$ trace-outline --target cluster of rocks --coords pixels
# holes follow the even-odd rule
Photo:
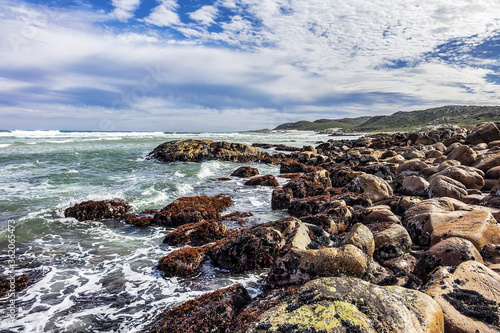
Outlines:
[[[185,246],[160,259],[158,267],[166,276],[188,276],[196,273],[202,263],[209,258],[212,265],[237,273],[264,268],[268,269],[262,294],[252,300],[243,286],[237,285],[214,291],[165,311],[150,328],[151,332],[461,332],[498,332],[500,328],[500,214],[500,123],[483,123],[472,130],[455,127],[416,133],[379,134],[348,141],[330,141],[315,147],[305,147],[290,154],[261,155],[256,160],[266,163],[279,163],[282,176],[290,180],[281,187],[272,176],[258,176],[258,170],[248,167],[239,168],[231,176],[252,178],[246,184],[274,186],[270,202],[272,209],[286,210],[290,216],[274,221],[237,229],[226,229],[221,212],[232,203],[227,196],[181,198],[149,217],[153,223],[178,227],[166,236],[165,242],[177,246]],[[198,155],[182,151],[181,158]]]

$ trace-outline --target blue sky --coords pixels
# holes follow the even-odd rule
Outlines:
[[[290,121],[386,114],[452,104],[471,105],[498,105],[500,98],[500,1],[496,0],[315,0],[72,0],[18,1],[0,0],[0,129],[148,130],[163,131],[226,131],[268,128]]]

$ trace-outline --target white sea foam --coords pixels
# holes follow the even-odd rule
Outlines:
[[[0,144],[0,148],[5,148],[10,146],[13,144]]]
[[[188,194],[194,190],[194,186],[190,184],[185,183],[175,184],[178,193],[180,196],[184,196]]]
[[[200,170],[197,175],[198,178],[203,179],[213,175],[221,166],[220,162],[216,161],[211,161],[207,162],[202,162]]]

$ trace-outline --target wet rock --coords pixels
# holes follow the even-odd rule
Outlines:
[[[207,244],[223,238],[225,235],[226,228],[220,221],[204,221],[182,225],[177,228],[166,235],[162,242],[173,246],[182,246],[184,245],[199,246]]]
[[[408,161],[401,164],[397,169],[397,173],[400,174],[416,174],[429,167],[425,162],[423,162],[419,159],[414,159],[409,161]]]
[[[9,298],[14,297],[13,293],[14,289],[16,294],[22,291],[32,284],[34,283],[34,277],[26,274],[21,275],[13,276],[0,276],[0,299],[5,297]]]
[[[473,333],[478,332],[484,333],[492,332],[498,332],[500,311],[499,312],[500,292],[500,275],[492,271],[482,264],[475,261],[466,261],[458,266],[456,269],[452,268],[442,267],[435,273],[428,289],[426,293],[432,297],[440,306],[444,314],[445,332]]]
[[[440,266],[457,266],[465,261],[474,260],[478,262],[483,263],[481,255],[471,242],[465,239],[457,237],[450,237],[436,244],[424,253],[418,262],[415,268],[414,274],[420,277],[424,278],[436,268]]]
[[[92,201],[85,201],[66,209],[64,212],[65,217],[72,217],[80,221],[91,220],[107,219],[123,217],[128,210],[130,209],[130,205],[125,201],[121,199],[112,199],[114,200]]]
[[[390,197],[393,195],[393,191],[390,185],[384,180],[379,177],[369,174],[365,174],[363,173],[350,182],[348,186],[350,191],[357,193],[362,193],[367,195],[372,201],[376,202]]]
[[[242,166],[244,167],[240,167],[230,174],[235,177],[247,178],[255,176],[259,174],[259,170],[256,168],[255,168],[248,166]]]
[[[337,195],[332,197],[332,200],[341,200],[345,202],[347,206],[350,206],[354,208],[365,207],[369,207],[372,205],[372,201],[368,196],[367,194],[363,194],[348,192],[346,193]]]
[[[442,197],[448,197],[458,199],[468,194],[465,185],[449,177],[444,176],[435,174],[437,175],[432,176],[429,183],[429,195],[431,198]]]
[[[292,161],[285,161],[280,164],[280,173],[299,173],[306,172],[307,166],[304,164],[295,160],[290,160]]]
[[[287,235],[293,231],[301,222],[295,218],[287,217],[276,221],[257,225],[244,229],[239,233],[223,239],[217,242],[208,252],[213,264],[217,267],[227,269],[233,272],[241,272],[258,268],[271,267],[278,252],[285,244]]]
[[[313,215],[317,214],[319,212],[319,208],[325,204],[331,201],[330,196],[328,195],[319,195],[321,196],[316,196],[299,199],[294,199],[291,203],[288,209],[288,213],[293,216],[298,217]]]
[[[257,148],[244,144],[224,142],[214,142],[210,140],[198,140],[189,139],[185,140],[165,142],[154,149],[149,155],[150,158],[154,158],[163,162],[183,161],[190,162],[200,162],[206,160],[216,160],[242,162],[248,162],[255,161],[261,158],[268,156],[268,154]]]
[[[212,197],[205,196],[183,197],[177,199],[163,208],[156,214],[154,216],[152,223],[164,226],[178,226],[189,223],[199,222],[203,220],[216,220],[220,219],[220,213],[225,209],[232,205],[232,201],[230,197],[226,195],[220,194]]]
[[[170,277],[176,276],[183,277],[194,274],[205,259],[205,247],[189,247],[176,250],[161,258],[158,263],[157,269],[161,271],[165,277]]]
[[[429,184],[424,178],[417,176],[412,175],[405,178],[403,181],[401,192],[408,195],[425,196],[427,196],[427,190],[429,186]]]
[[[233,319],[239,314],[246,305],[250,303],[251,299],[246,290],[240,283],[226,288],[217,290],[188,301],[165,311],[161,314],[155,324],[150,329],[150,333],[156,332],[173,333],[224,333]]]
[[[299,219],[304,223],[315,225],[320,227],[330,234],[336,235],[340,233],[345,231],[347,226],[346,223],[340,222],[332,216],[327,214],[318,214],[310,216],[304,216]]]
[[[292,201],[293,197],[293,193],[292,189],[288,188],[275,188],[272,193],[271,204],[272,209],[274,210],[283,209],[288,209]]]
[[[239,224],[243,224],[248,221],[246,220],[249,218],[253,216],[255,216],[250,212],[243,212],[237,211],[221,216],[221,220],[224,221],[229,221],[236,222]]]
[[[484,172],[478,169],[471,167],[464,166],[460,165],[461,166],[454,166],[448,167],[444,169],[435,175],[440,175],[448,177],[458,181],[464,185],[468,189],[482,189],[485,183],[484,180]]]
[[[406,253],[401,256],[387,260],[383,262],[383,266],[387,268],[396,273],[402,272],[408,274],[412,273],[418,261],[414,256],[408,253]]]
[[[361,172],[355,171],[354,171],[350,168],[343,166],[339,167],[331,168],[327,168],[331,175],[331,180],[332,186],[337,187],[343,187],[347,185],[354,179],[360,175],[361,175]]]
[[[455,219],[441,223],[435,226],[431,234],[431,245],[438,244],[441,240],[452,237],[460,237],[468,240],[472,242],[478,251],[486,244],[489,243],[500,244],[500,226],[494,218],[489,212],[482,210],[475,209]]]
[[[374,237],[375,247],[374,258],[377,260],[386,260],[402,256],[404,254],[410,251],[412,244],[410,236],[405,228],[399,224],[390,224],[388,227],[384,224],[381,223],[377,224],[373,224],[367,225]]]
[[[275,187],[279,186],[279,183],[274,176],[269,174],[269,175],[260,176],[252,178],[248,180],[244,183],[244,185],[255,186],[259,185],[260,186],[268,186]]]
[[[486,122],[488,123],[483,123],[477,126],[467,137],[467,141],[471,144],[488,143],[496,140],[500,140],[500,131],[496,123],[492,122]]]
[[[146,227],[150,225],[154,216],[154,215],[158,213],[158,210],[152,209],[144,211],[134,214],[126,214],[125,217],[125,222],[129,224],[134,225],[138,227]]]
[[[459,161],[462,165],[470,166],[474,163],[477,157],[477,154],[473,149],[466,145],[461,145],[456,148],[451,152],[447,155],[447,160],[455,160]]]
[[[320,189],[326,189],[331,187],[331,183],[330,176],[329,172],[325,170],[316,171],[304,174],[303,176],[291,179],[288,183],[283,186],[284,189],[287,188],[291,189],[295,198],[303,198],[314,195],[314,192]]]
[[[291,301],[279,305],[264,313],[249,331],[253,333],[274,332],[324,332],[328,333],[339,332],[427,332],[431,333],[443,332],[443,314],[438,304],[430,297],[420,292],[399,287],[381,287],[353,277],[332,277],[318,279],[309,282],[303,286]]]

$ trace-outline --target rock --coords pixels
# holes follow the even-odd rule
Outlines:
[[[423,135],[415,141],[415,144],[420,145],[432,145],[436,143],[436,141],[434,138],[428,137],[430,136],[423,134],[425,135]]]
[[[414,205],[405,212],[403,220],[403,225],[407,230],[413,242],[419,245],[426,246],[430,245],[431,234],[436,226],[455,219],[463,215],[474,208],[472,207],[452,198],[437,198],[435,199],[428,199]]]
[[[285,244],[288,234],[292,232],[301,222],[295,218],[287,217],[276,221],[267,223],[259,224],[249,228],[244,229],[239,233],[235,234],[218,241],[207,253],[215,266],[235,272],[241,272],[259,268],[270,267],[273,263],[278,252]]]
[[[450,237],[436,244],[424,253],[418,262],[415,268],[414,274],[420,277],[424,278],[436,268],[440,266],[457,266],[465,261],[472,260],[483,263],[481,255],[471,242],[465,239],[457,237]]]
[[[412,254],[406,253],[401,256],[387,260],[383,262],[383,266],[387,268],[396,273],[402,272],[408,274],[412,273],[416,265],[418,260]]]
[[[245,178],[247,178],[255,176],[259,174],[259,170],[256,168],[255,168],[248,166],[243,166],[236,169],[232,174],[231,172],[231,176]]]
[[[315,214],[317,215],[304,216],[299,219],[304,223],[315,225],[320,227],[330,234],[336,235],[340,233],[345,231],[348,223],[343,222],[339,222],[337,219],[330,215],[326,214]]]
[[[486,172],[485,178],[494,179],[500,179],[500,166],[497,166],[490,169]]]
[[[392,212],[390,207],[386,205],[376,205],[378,206],[373,206],[365,209],[360,212],[359,213],[362,219],[365,224],[376,223],[382,223],[386,222],[391,223],[400,223],[400,221],[396,215]]]
[[[178,227],[166,235],[163,242],[172,246],[182,246],[184,245],[199,246],[207,244],[223,238],[225,235],[226,227],[222,225],[222,223],[218,221],[201,221],[201,222],[185,224]]]
[[[194,274],[205,259],[205,247],[190,247],[188,248],[183,248],[176,250],[161,258],[158,263],[157,268],[159,270],[167,277],[177,276],[182,277],[188,276]]]
[[[477,154],[473,149],[466,145],[461,145],[456,148],[451,152],[447,155],[447,160],[455,160],[459,161],[462,165],[470,166],[474,163],[477,157]]]
[[[322,206],[331,201],[331,200],[329,195],[320,195],[318,196],[309,197],[301,199],[294,199],[291,203],[288,209],[288,213],[293,216],[298,217],[313,215],[317,214]]]
[[[429,194],[430,198],[443,197],[448,197],[458,199],[468,194],[465,185],[449,177],[441,175],[437,175],[432,176],[429,183]]]
[[[220,217],[222,221],[227,221],[236,222],[239,224],[243,224],[247,222],[248,218],[254,216],[253,214],[249,212],[243,212],[237,211],[230,213]]]
[[[155,214],[156,214],[160,211],[154,209],[150,209],[150,210],[143,211],[139,213],[133,214],[126,214],[125,217],[125,222],[129,224],[134,225],[138,227],[146,227],[150,225]]]
[[[354,179],[360,175],[361,175],[361,172],[355,171],[354,171],[350,168],[344,167],[346,166],[340,166],[342,167],[330,168],[328,169],[330,173],[332,186],[337,187],[343,187],[347,185]]]
[[[317,279],[302,286],[294,298],[271,309],[262,314],[249,332],[254,333],[273,332],[323,332],[327,333],[338,332],[391,332],[395,333],[412,332],[427,332],[431,333],[444,332],[443,325],[443,314],[438,304],[430,297],[420,292],[399,287],[381,287],[353,277],[331,277]]]
[[[356,223],[351,229],[349,233],[345,236],[344,240],[344,244],[351,244],[362,250],[365,253],[370,256],[372,256],[374,252],[375,248],[374,236],[373,235],[369,228],[360,223]]]
[[[269,175],[260,176],[252,178],[248,180],[244,183],[244,185],[257,186],[257,185],[264,186],[270,186],[275,187],[279,186],[279,183],[274,176],[269,174]]]
[[[232,201],[230,197],[226,195],[220,194],[212,197],[205,196],[183,197],[177,199],[160,210],[153,218],[152,223],[164,226],[177,226],[189,223],[199,222],[203,220],[220,219],[220,213],[225,209],[232,205]]]
[[[500,244],[487,244],[485,245],[484,245],[480,252],[484,262],[487,266],[500,264]]]
[[[492,141],[488,143],[487,148],[500,147],[500,140],[494,140],[496,141]]]
[[[164,162],[182,161],[189,162],[200,162],[206,160],[219,160],[224,161],[247,162],[255,161],[261,158],[269,156],[268,154],[257,148],[244,144],[224,142],[214,142],[210,140],[200,140],[189,139],[185,140],[165,142],[157,147],[149,154],[149,158],[154,158]]]
[[[447,168],[452,166],[456,166],[461,165],[459,161],[453,160],[446,160],[439,164],[437,171],[439,172]]]
[[[485,183],[484,180],[484,172],[478,169],[471,167],[464,166],[460,165],[461,166],[455,166],[449,167],[443,170],[436,174],[448,177],[458,181],[464,185],[468,189],[482,189]]]
[[[149,331],[151,333],[225,333],[231,322],[251,300],[246,289],[240,283],[229,287],[205,294],[164,311],[159,317]]]
[[[273,189],[271,201],[271,206],[273,210],[284,209],[288,209],[292,201],[293,196],[293,192],[292,189],[288,188],[277,188]]]
[[[490,191],[494,188],[496,188],[500,189],[500,181],[496,179],[485,179],[485,185],[482,190],[485,191]],[[496,192],[497,192],[497,190],[493,191]],[[498,187],[497,185],[498,183]]]
[[[430,166],[423,162],[419,159],[414,159],[401,164],[397,169],[397,173],[400,174],[413,174],[418,173],[423,170]]]
[[[478,251],[486,244],[489,243],[500,244],[500,226],[491,214],[487,211],[474,209],[455,219],[441,223],[434,228],[431,234],[431,245],[437,244],[444,239],[452,237],[460,237],[468,240],[472,242]]]
[[[488,143],[496,140],[500,140],[500,131],[497,126],[494,122],[488,122],[478,125],[467,137],[467,141],[471,144]]]
[[[388,227],[384,224],[380,223],[378,224],[371,224],[367,226],[372,233],[374,238],[375,246],[374,258],[378,260],[386,260],[402,256],[404,254],[410,251],[412,244],[410,236],[405,228],[399,224],[390,224]]]
[[[443,267],[433,275],[433,279],[426,293],[432,297],[440,306],[444,314],[445,332],[469,333],[473,333],[477,332],[486,333],[498,332],[499,318],[500,313],[498,305],[500,302],[500,275],[492,271],[482,264],[475,261],[466,261],[458,266],[456,269],[452,268]]]
[[[481,205],[496,208],[500,208],[500,196],[498,196],[499,191],[498,189],[494,187],[491,192],[492,194],[493,192],[494,196],[490,195],[491,196],[486,196],[481,203]]]
[[[422,196],[426,196],[427,194],[427,189],[429,186],[429,184],[424,178],[417,176],[412,175],[407,177],[403,180],[402,189],[401,188],[402,193],[410,195]]]
[[[439,158],[443,156],[443,153],[441,151],[437,150],[431,150],[425,153],[425,157],[426,159],[435,158],[433,159]]]
[[[483,171],[483,172],[487,172],[490,169],[495,167],[500,166],[500,153],[496,153],[498,154],[492,154],[482,155],[473,165],[474,167]]]
[[[39,275],[36,273],[34,274],[25,274],[14,276],[8,275],[10,276],[0,276],[0,299],[5,297],[8,299],[12,299],[13,295],[22,291],[28,287],[35,282],[35,275]]]
[[[284,161],[280,163],[280,173],[301,173],[306,171],[307,167],[306,165],[295,160],[290,160],[292,161]]]
[[[125,201],[121,199],[112,199],[114,200],[92,201],[85,201],[68,208],[64,212],[64,217],[73,217],[79,221],[107,219],[123,217],[128,210],[130,209],[130,205]]]
[[[423,159],[425,158],[425,154],[417,148],[413,147],[410,148],[401,155],[407,160],[416,159]]]
[[[485,196],[481,194],[471,194],[473,195],[468,195],[461,198],[460,200],[465,203],[468,204],[474,205],[478,205],[484,200]]]
[[[350,182],[348,186],[352,192],[365,194],[374,202],[382,200],[390,197],[393,195],[393,191],[390,185],[386,181],[379,177],[369,174],[362,174]]]
[[[294,198],[304,198],[308,196],[314,195],[314,192],[319,189],[326,189],[332,186],[329,172],[325,170],[316,171],[304,174],[303,176],[291,179],[288,183],[283,186],[283,188],[289,188],[292,190]]]

